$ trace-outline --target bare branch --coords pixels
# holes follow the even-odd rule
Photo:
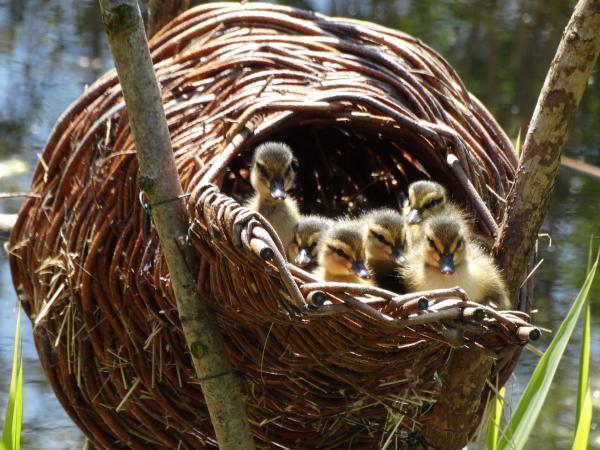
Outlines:
[[[580,0],[566,28],[547,76],[526,135],[515,184],[509,196],[508,204],[495,246],[497,261],[504,271],[511,298],[515,299],[523,280],[540,227],[548,210],[562,151],[566,142],[570,125],[575,114],[600,50],[600,0]]]
[[[153,205],[152,216],[168,266],[177,306],[185,337],[208,408],[220,449],[253,449],[254,445],[245,412],[246,407],[242,397],[239,382],[228,361],[224,344],[216,324],[214,313],[209,309],[207,299],[201,297],[195,287],[195,280],[193,274],[197,273],[198,261],[187,238],[188,220],[181,197],[182,190],[174,159],[159,87],[153,68],[139,9],[136,0],[100,0],[102,17],[122,88],[135,141],[139,166],[139,183]]]

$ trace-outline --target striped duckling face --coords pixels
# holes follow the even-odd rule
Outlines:
[[[364,239],[368,260],[386,261],[398,265],[405,261],[404,253],[406,248],[406,237],[405,218],[398,212],[392,209],[383,208],[367,213],[363,218],[365,230]]]
[[[423,253],[425,263],[439,270],[440,273],[446,276],[452,276],[459,265],[465,260],[466,252],[466,240],[470,238],[468,226],[460,216],[456,215],[448,215],[444,214],[432,218],[425,223],[424,228]]]
[[[329,228],[333,221],[325,217],[314,215],[302,216],[299,221],[294,230],[294,237],[288,248],[288,259],[299,267],[306,268],[316,265],[319,250],[318,245],[322,236]]]
[[[267,142],[258,146],[255,151],[253,157],[251,171],[251,183],[254,189],[260,194],[261,198],[269,199],[269,201],[280,202],[286,199],[288,191],[293,187],[295,179],[295,174],[292,167],[293,158],[293,154],[289,146],[280,142]]]
[[[445,188],[437,182],[421,180],[410,184],[408,190],[408,198],[404,207],[404,213],[406,217],[406,223],[410,225],[420,224],[424,220],[442,210],[447,202],[447,193]]]
[[[363,231],[361,225],[358,221],[343,220],[334,223],[324,235],[319,246],[319,263],[325,272],[336,276],[345,277],[355,277],[357,282],[359,279],[367,280],[371,278],[371,273],[366,264],[366,254],[363,239]]]

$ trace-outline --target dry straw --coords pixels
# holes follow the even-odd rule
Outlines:
[[[238,205],[249,191],[248,165],[254,145],[268,139],[285,139],[296,151],[298,170],[297,193],[305,211],[336,215],[381,205],[397,206],[404,186],[415,179],[431,177],[447,185],[454,198],[474,215],[480,233],[489,236],[497,229],[517,162],[511,144],[487,110],[464,87],[454,70],[435,52],[408,35],[365,22],[330,18],[300,10],[265,4],[208,4],[189,10],[163,29],[151,42],[178,167],[191,220],[190,236],[201,261],[196,285],[211,298],[231,359],[247,394],[249,419],[260,447],[304,449],[415,446],[441,387],[441,376],[453,346],[464,344],[498,359],[490,378],[504,384],[532,330],[526,312],[498,313],[470,302],[457,289],[422,295],[398,296],[380,289],[317,282],[309,274],[286,263],[281,246],[267,222]],[[34,331],[40,359],[59,400],[78,426],[101,448],[203,448],[215,445],[210,422],[185,344],[159,242],[139,201],[135,150],[116,73],[112,70],[91,86],[56,122],[31,183],[34,195],[26,199],[11,239],[10,269],[25,310],[36,325]]]

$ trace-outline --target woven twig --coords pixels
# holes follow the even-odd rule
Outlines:
[[[260,4],[211,4],[189,10],[163,29],[151,43],[178,167],[191,219],[190,236],[201,260],[196,287],[210,296],[233,363],[246,389],[249,418],[259,446],[267,448],[375,448],[391,437],[399,445],[414,446],[441,387],[439,376],[453,346],[467,345],[498,360],[492,375],[503,383],[513,369],[518,348],[533,334],[526,312],[500,312],[473,303],[458,289],[401,296],[381,289],[318,282],[312,275],[285,262],[280,241],[264,218],[238,205],[249,192],[248,165],[254,145],[266,139],[284,139],[294,148],[298,163],[298,197],[305,212],[317,212],[333,216],[382,205],[398,207],[401,192],[411,180],[431,177],[447,185],[454,200],[474,215],[480,233],[490,235],[497,227],[514,175],[516,160],[511,144],[487,110],[466,89],[452,68],[436,53],[408,35],[368,23],[328,17],[296,9]],[[206,448],[214,445],[213,433],[185,344],[159,242],[139,201],[135,150],[115,72],[110,72],[97,81],[61,116],[50,136],[11,239],[11,270],[23,307],[37,324],[34,333],[42,364],[61,403],[80,428],[101,448]]]

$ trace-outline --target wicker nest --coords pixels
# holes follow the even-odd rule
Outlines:
[[[263,4],[210,4],[188,10],[154,37],[151,44],[178,167],[191,219],[190,236],[201,260],[196,286],[210,297],[234,367],[239,371],[247,396],[249,417],[260,448],[375,448],[389,439],[398,447],[414,445],[442,386],[439,379],[454,345],[463,343],[498,358],[490,378],[503,385],[529,332],[527,312],[482,311],[456,290],[430,294],[428,308],[421,295],[401,296],[379,289],[317,282],[310,275],[284,261],[280,242],[264,219],[238,205],[249,191],[248,167],[254,145],[268,139],[282,139],[294,147],[299,169],[297,193],[305,211],[334,215],[382,205],[397,206],[405,186],[416,179],[433,178],[448,186],[455,200],[472,213],[482,235],[495,233],[517,165],[512,145],[487,110],[464,87],[454,70],[434,51],[408,35],[365,22],[328,17],[296,9]],[[214,435],[186,347],[158,237],[140,204],[134,144],[116,72],[112,70],[87,89],[58,121],[49,138],[31,183],[35,198],[27,198],[11,238],[11,271],[21,301],[32,322],[40,359],[57,396],[76,424],[101,448],[208,448],[215,446]]]

